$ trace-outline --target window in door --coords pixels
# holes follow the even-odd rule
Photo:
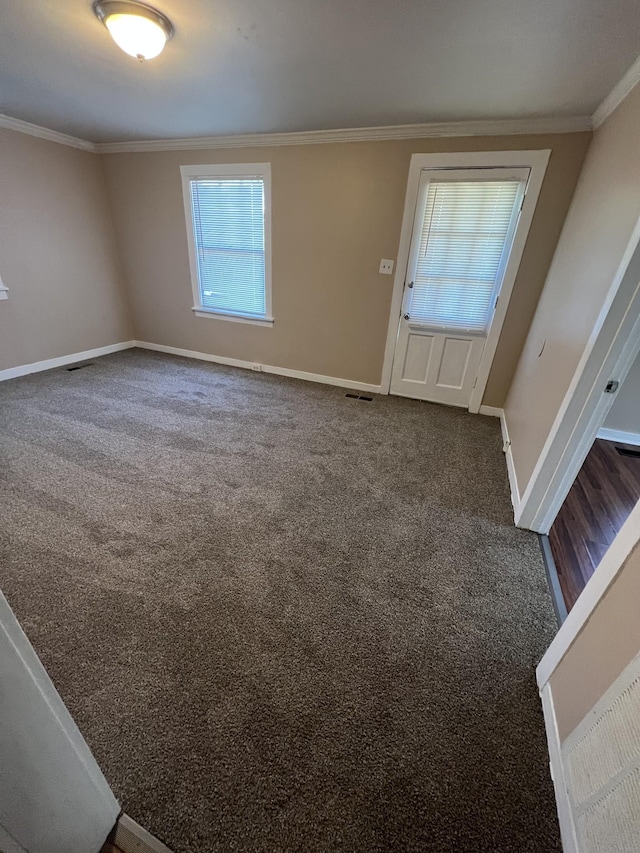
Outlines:
[[[270,280],[270,164],[181,167],[189,246],[194,308],[197,316],[208,316],[272,326]]]
[[[429,326],[483,333],[487,332],[509,254],[529,173],[528,169],[487,169],[469,171],[423,170],[419,192],[409,277],[412,281],[407,308],[411,321]]]

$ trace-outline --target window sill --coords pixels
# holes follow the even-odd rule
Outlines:
[[[193,307],[192,310],[195,314],[198,317],[222,320],[234,322],[245,323],[258,326],[273,327],[274,323],[274,318],[270,317],[258,318],[249,316],[245,316],[237,314],[230,314],[200,307]]]

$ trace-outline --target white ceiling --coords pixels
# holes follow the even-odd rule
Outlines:
[[[3,0],[0,12],[0,113],[93,141],[106,141],[324,129],[478,119],[590,115],[640,53],[640,0],[157,0],[154,4],[172,19],[177,33],[160,57],[142,65],[120,51],[94,16],[89,0]]]

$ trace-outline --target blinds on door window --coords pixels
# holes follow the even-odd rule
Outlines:
[[[215,178],[190,180],[190,188],[195,250],[202,307],[220,312],[252,317],[264,317],[266,312],[265,273],[264,182],[261,177]]]
[[[481,332],[486,331],[511,245],[524,181],[512,180],[446,181],[430,180],[424,195],[424,211],[410,303],[410,318],[423,324]]]

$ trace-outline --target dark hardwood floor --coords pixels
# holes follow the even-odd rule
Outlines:
[[[567,610],[571,609],[601,560],[604,554],[640,498],[640,457],[621,455],[615,448],[621,448],[634,453],[640,449],[619,443],[597,439],[590,451],[549,533],[549,540]]]

